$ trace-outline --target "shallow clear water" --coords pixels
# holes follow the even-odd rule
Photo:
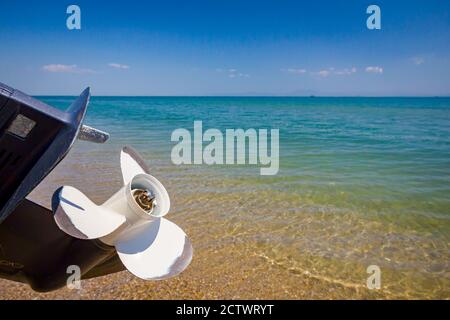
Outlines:
[[[263,262],[286,272],[286,279],[300,275],[364,291],[367,275],[365,271],[369,265],[379,265],[383,273],[382,295],[386,297],[450,297],[450,98],[286,98],[180,97],[92,97],[85,123],[109,132],[112,138],[105,146],[79,142],[63,164],[64,170],[58,168],[52,182],[78,185],[100,202],[104,200],[120,185],[118,153],[122,145],[129,144],[141,152],[152,167],[154,174],[166,184],[173,200],[172,217],[193,236],[195,249],[202,255],[223,248],[238,248],[243,258],[250,255],[260,257]],[[203,120],[203,129],[218,128],[224,132],[228,128],[280,129],[280,170],[277,176],[260,176],[258,166],[176,166],[171,163],[170,152],[175,143],[170,140],[172,131],[178,128],[193,130],[193,120]],[[69,97],[41,97],[46,103],[65,109],[73,99]],[[281,280],[268,274],[267,278],[271,288],[277,288]],[[202,271],[211,273],[225,267],[213,264]],[[49,194],[53,185],[47,184],[41,194]],[[238,271],[240,259],[228,262]],[[352,297],[346,290],[339,297]]]

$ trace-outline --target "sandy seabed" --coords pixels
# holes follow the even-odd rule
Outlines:
[[[156,175],[166,186],[172,199],[172,208],[168,218],[182,227],[191,239],[194,247],[194,256],[189,268],[177,277],[162,281],[142,281],[126,271],[82,282],[82,290],[62,289],[48,293],[36,293],[27,285],[0,279],[0,299],[290,299],[383,299],[450,298],[449,253],[446,233],[436,240],[435,236],[397,228],[395,223],[387,224],[376,220],[362,219],[356,214],[318,208],[315,202],[294,194],[267,189],[252,190],[253,182],[237,178],[226,179],[188,171],[159,167]],[[122,184],[116,158],[111,156],[111,163],[88,162],[82,149],[76,149],[69,157],[56,168],[29,198],[49,208],[51,194],[61,185],[68,184],[80,189],[98,203],[107,199]],[[366,285],[368,275],[365,269],[375,262],[382,268],[382,289],[370,291]],[[85,175],[93,171],[96,175]]]

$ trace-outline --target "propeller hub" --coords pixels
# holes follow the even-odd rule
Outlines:
[[[156,196],[149,190],[137,189],[133,191],[133,196],[137,204],[144,210],[148,213],[151,213],[156,205]]]

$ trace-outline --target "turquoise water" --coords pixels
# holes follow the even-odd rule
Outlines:
[[[170,163],[170,150],[176,144],[170,141],[171,132],[178,128],[186,128],[193,131],[193,120],[203,120],[203,129],[218,128],[224,132],[228,128],[280,129],[280,171],[276,177],[258,177],[258,169],[254,167],[214,166],[209,168],[224,174],[243,174],[261,184],[274,184],[278,188],[294,192],[303,190],[305,186],[318,192],[335,189],[349,192],[355,205],[373,204],[381,207],[400,206],[412,213],[444,219],[450,218],[450,99],[442,98],[180,98],[127,98],[93,97],[85,122],[111,132],[113,144],[130,144],[141,150],[149,149],[163,161]],[[72,98],[46,98],[47,103],[65,108]]]
[[[109,132],[112,140],[103,146],[81,143],[77,147],[78,160],[95,158],[99,161],[111,161],[122,145],[129,144],[138,149],[166,180],[179,202],[179,207],[197,212],[199,221],[221,221],[226,227],[222,239],[228,239],[230,232],[239,226],[243,241],[254,251],[261,244],[261,255],[293,268],[313,270],[322,277],[359,284],[358,278],[347,274],[349,269],[376,263],[388,269],[391,278],[405,277],[405,282],[387,284],[389,293],[395,294],[419,292],[426,297],[449,297],[450,185],[450,98],[321,98],[235,97],[92,97],[85,123]],[[203,120],[203,129],[273,129],[280,129],[280,170],[277,176],[261,177],[257,166],[175,166],[171,163],[170,152],[175,143],[170,140],[172,131],[178,128],[193,130],[193,120]],[[66,109],[73,97],[40,97],[48,104]],[[191,227],[198,238],[207,239],[212,236],[207,231]],[[336,273],[335,268],[348,270]]]

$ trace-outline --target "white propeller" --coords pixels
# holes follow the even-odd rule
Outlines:
[[[97,205],[87,198],[81,191],[69,186],[64,186],[55,192],[52,203],[55,221],[61,230],[76,238],[83,239],[98,239],[108,245],[115,247],[120,258],[125,267],[137,277],[148,280],[157,280],[169,278],[182,272],[192,260],[193,250],[191,242],[182,229],[163,217],[169,212],[170,206],[169,196],[163,185],[154,177],[149,174],[149,169],[138,153],[130,147],[123,147],[120,157],[124,186],[101,206]]]

